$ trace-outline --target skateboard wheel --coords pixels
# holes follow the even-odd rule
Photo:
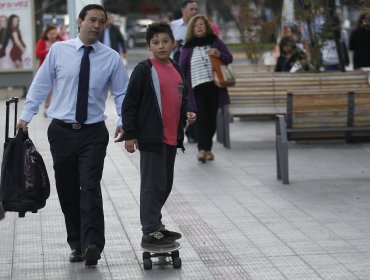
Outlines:
[[[177,269],[181,268],[182,262],[181,263],[181,258],[179,257],[175,257],[177,258],[173,258],[173,266],[176,270]]]
[[[146,270],[151,270],[152,268],[152,261],[149,257],[149,259],[146,258],[144,259],[143,260],[144,269]]]
[[[143,258],[143,260],[148,259],[152,258],[151,257],[151,256],[150,252],[143,252],[143,256],[142,254]]]
[[[171,257],[174,258],[178,258],[179,256],[179,251],[174,251],[171,253]]]

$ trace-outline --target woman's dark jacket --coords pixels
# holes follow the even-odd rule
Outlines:
[[[156,71],[149,59],[141,62],[136,66],[131,75],[126,94],[122,107],[122,118],[125,140],[138,139],[139,150],[150,151],[160,151],[163,144],[163,127],[160,104],[161,97],[158,76]],[[180,74],[183,81],[181,115],[178,129],[177,142],[177,148],[181,148],[184,152],[184,147],[183,143],[184,137],[184,128],[186,124],[186,113],[191,111],[189,105],[187,97],[187,87],[184,80],[184,76],[178,65],[171,60],[171,62]]]
[[[209,45],[213,48],[219,49],[220,53],[220,60],[226,64],[232,63],[233,57],[226,45],[215,35],[210,35],[203,38],[196,38],[186,43],[182,49],[180,57],[179,63],[185,74],[186,80],[188,82],[189,88],[188,95],[191,108],[196,112],[196,104],[192,86],[191,77],[191,67],[190,63],[194,47],[199,46],[204,46]],[[221,108],[225,105],[230,103],[230,99],[226,88],[218,88],[219,102],[219,107]]]

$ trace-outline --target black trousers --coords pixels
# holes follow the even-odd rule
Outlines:
[[[217,120],[218,102],[218,89],[213,82],[208,82],[199,85],[194,88],[194,94],[197,106],[197,119],[196,123],[198,146],[198,150],[202,150],[211,151],[213,142],[212,141],[214,135],[216,131]]]
[[[172,189],[174,174],[174,167],[176,155],[176,147],[173,147],[163,144],[162,151],[158,152],[140,151],[140,164],[141,180],[140,203],[140,217],[143,233],[146,234],[158,230],[162,223],[162,216],[161,211]]]
[[[105,244],[103,203],[102,198],[100,181],[101,181],[106,151],[109,139],[109,135],[104,122],[96,124],[84,126],[77,130],[53,120],[48,129],[48,140],[49,140],[55,174],[56,187],[62,211],[64,215],[67,233],[67,241],[72,249],[80,249],[84,252],[88,245],[95,244],[102,251]]]

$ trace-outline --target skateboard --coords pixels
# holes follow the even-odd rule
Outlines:
[[[181,247],[180,243],[176,242],[175,241],[175,246],[171,248],[158,250],[149,249],[141,247],[143,251],[142,258],[143,256],[143,260],[144,270],[148,270],[152,269],[152,264],[159,265],[172,265],[176,269],[181,268],[181,259],[179,256],[179,250]],[[157,258],[157,261],[152,262],[152,258]]]

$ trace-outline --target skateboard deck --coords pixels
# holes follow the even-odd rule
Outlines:
[[[157,250],[141,247],[143,251],[143,255],[142,253],[143,258],[144,270],[148,270],[152,269],[152,265],[173,265],[174,268],[181,268],[181,259],[179,256],[179,250],[181,247],[180,243],[176,242],[175,241],[175,246],[167,249],[163,249]],[[151,260],[153,259],[157,259],[155,261]]]

